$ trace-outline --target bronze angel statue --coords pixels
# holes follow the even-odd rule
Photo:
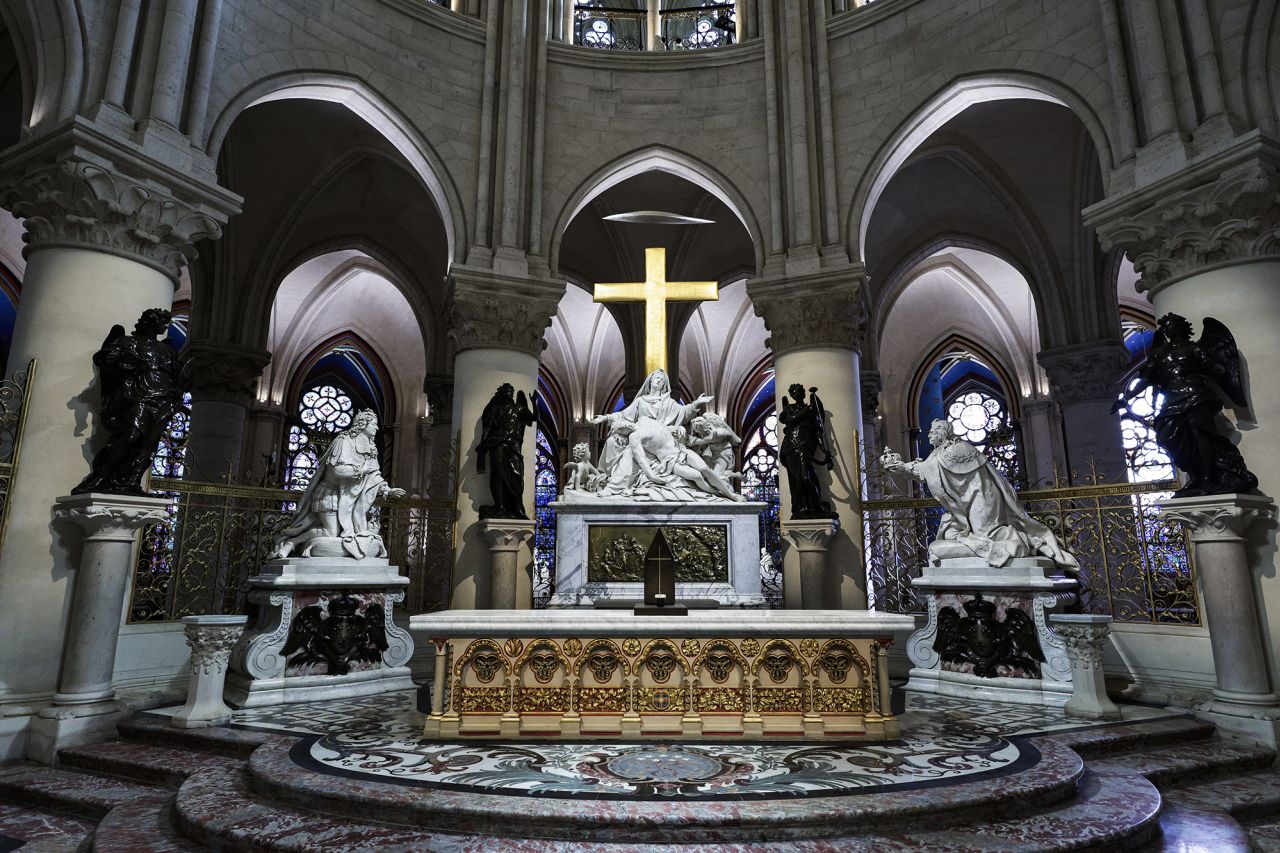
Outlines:
[[[792,399],[782,398],[777,420],[783,425],[783,436],[780,444],[779,461],[786,471],[790,490],[793,519],[835,518],[836,514],[823,496],[823,488],[816,469],[818,463],[830,470],[834,467],[834,457],[826,436],[825,410],[815,388],[809,388],[810,396],[806,402],[804,385],[797,383],[788,388]]]
[[[1122,411],[1149,387],[1164,398],[1152,421],[1157,441],[1187,478],[1185,485],[1175,493],[1175,498],[1253,491],[1259,481],[1247,468],[1239,450],[1219,428],[1218,417],[1224,407],[1223,394],[1238,407],[1246,406],[1239,353],[1233,335],[1220,321],[1206,316],[1199,341],[1192,341],[1192,324],[1182,316],[1171,313],[1160,317],[1150,352],[1137,371],[1137,379],[1113,407],[1114,412]]]

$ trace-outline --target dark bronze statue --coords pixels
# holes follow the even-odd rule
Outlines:
[[[778,459],[786,471],[789,484],[793,519],[836,518],[836,514],[822,494],[822,487],[815,465],[824,464],[830,471],[834,465],[834,457],[827,441],[824,410],[814,388],[809,388],[810,398],[805,401],[805,388],[799,384],[793,384],[789,390],[792,400],[784,398],[777,418],[784,427]],[[820,451],[822,459],[817,459]]]
[[[72,490],[73,494],[100,492],[115,494],[143,495],[142,480],[150,465],[158,444],[173,416],[182,409],[187,376],[172,347],[158,339],[166,333],[171,317],[170,311],[162,309],[147,309],[128,336],[121,325],[114,325],[93,361],[99,372],[101,393],[100,422],[107,434],[107,442],[93,458],[91,474]]]
[[[962,605],[966,615],[962,616],[951,606],[944,607],[938,612],[937,635],[933,648],[945,663],[973,664],[973,673],[979,677],[992,678],[1001,675],[999,668],[1003,666],[1021,671],[1029,677],[1040,677],[1040,664],[1045,662],[1033,620],[1020,608],[1006,607],[1004,621],[996,619],[997,603],[984,599],[980,593]]]
[[[1223,393],[1238,406],[1245,407],[1239,353],[1230,331],[1215,318],[1205,317],[1200,341],[1192,341],[1192,324],[1178,314],[1166,314],[1159,319],[1151,350],[1137,372],[1138,381],[1125,391],[1125,397],[1113,406],[1113,412],[1123,411],[1126,403],[1150,388],[1163,396],[1163,404],[1152,420],[1157,442],[1187,476],[1187,482],[1174,497],[1196,496],[1254,491],[1259,481],[1247,468],[1241,454],[1219,427],[1218,418],[1224,407]]]
[[[488,471],[492,499],[493,503],[479,507],[480,518],[528,519],[524,505],[523,494],[525,465],[522,449],[525,430],[536,421],[536,417],[523,390],[513,397],[514,387],[505,383],[500,386],[483,411],[481,421],[482,434],[477,449],[477,471],[482,474]]]

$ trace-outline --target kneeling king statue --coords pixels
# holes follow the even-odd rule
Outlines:
[[[376,526],[368,519],[375,500],[382,496],[403,497],[405,490],[390,487],[381,474],[375,437],[378,427],[377,417],[372,411],[362,410],[356,414],[350,427],[336,435],[320,458],[312,478],[300,499],[291,522],[277,539],[276,558],[284,558],[294,554],[304,557],[348,557],[357,559],[386,557],[387,550]]]

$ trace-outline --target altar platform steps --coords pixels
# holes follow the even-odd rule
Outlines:
[[[293,737],[231,729],[177,730],[161,718],[142,716],[121,726],[120,741],[65,750],[58,769],[23,763],[0,767],[0,838],[45,833],[23,849],[174,853],[198,850],[326,850],[641,853],[675,850],[715,853],[856,853],[862,851],[1130,850],[1161,851],[1197,849],[1227,852],[1255,849],[1280,851],[1280,773],[1270,768],[1270,751],[1211,738],[1213,727],[1186,717],[1087,729],[1031,739],[1043,755],[1036,768],[992,779],[885,794],[755,802],[665,802],[666,817],[634,811],[632,821],[621,819],[629,802],[566,800],[560,816],[545,808],[548,798],[506,798],[505,818],[484,797],[374,783],[319,774],[285,763]],[[687,842],[683,847],[666,843],[678,837]]]

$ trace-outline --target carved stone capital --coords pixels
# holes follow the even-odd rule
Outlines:
[[[162,498],[94,493],[58,498],[53,514],[54,521],[71,523],[80,527],[88,540],[132,542],[138,530],[152,523],[167,521],[169,517],[168,501]]]
[[[248,406],[253,400],[262,371],[271,359],[271,354],[266,351],[227,342],[194,341],[187,344],[182,353],[191,375],[193,396],[198,400],[214,400]]]
[[[1118,383],[1130,359],[1129,353],[1119,341],[1099,341],[1044,350],[1037,355],[1037,359],[1046,372],[1054,399],[1061,407],[1087,401],[1114,400],[1121,389]]]
[[[496,552],[509,552],[518,550],[524,542],[533,536],[534,526],[532,521],[510,520],[491,520],[482,521],[483,536],[490,550]]]
[[[507,277],[485,270],[455,268],[451,275],[452,281],[448,308],[449,326],[448,336],[456,352],[478,348],[508,349],[537,357],[545,347],[544,335],[565,292],[565,285],[556,281]]]
[[[423,389],[427,399],[428,409],[428,423],[433,426],[451,422],[452,417],[454,382],[453,374],[428,374],[424,380]]]
[[[51,247],[83,248],[118,255],[151,266],[176,280],[181,267],[196,255],[194,242],[221,237],[221,225],[240,208],[238,196],[189,176],[189,172],[156,161],[109,138],[89,123],[79,119],[52,136],[31,140],[9,154],[0,173],[0,204],[25,221],[26,254]]]
[[[1170,178],[1120,198],[1106,200],[1086,210],[1086,222],[1096,228],[1105,250],[1119,247],[1127,253],[1141,277],[1138,288],[1153,293],[1185,277],[1215,268],[1262,258],[1280,256],[1280,146],[1254,135],[1220,154],[1188,168]]]
[[[1188,529],[1193,543],[1214,542],[1243,542],[1246,529],[1253,523],[1276,519],[1276,511],[1273,501],[1267,496],[1240,494],[1226,494],[1196,497],[1174,498],[1164,501],[1159,510],[1160,517],[1180,524]]]
[[[838,530],[837,524],[832,520],[823,519],[810,521],[796,520],[784,522],[782,533],[787,543],[801,552],[825,552]]]
[[[763,320],[771,335],[769,344],[775,355],[794,350],[831,347],[861,350],[868,314],[864,298],[861,269],[852,272],[847,268],[837,272],[825,272],[805,277],[768,280],[755,280],[748,283],[748,293],[756,312]]]
[[[192,671],[202,675],[213,675],[225,672],[233,649],[244,632],[247,616],[192,616],[183,618],[184,638],[191,651]]]
[[[1051,614],[1050,621],[1053,629],[1062,640],[1073,667],[1088,669],[1102,669],[1106,641],[1111,632],[1111,621],[1109,617],[1086,615],[1060,614]]]

